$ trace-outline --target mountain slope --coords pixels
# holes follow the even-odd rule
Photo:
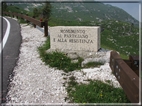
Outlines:
[[[87,21],[94,22],[98,21],[100,22],[104,20],[119,20],[132,23],[136,25],[138,25],[138,21],[126,12],[123,10],[117,7],[116,7],[106,4],[95,2],[88,3],[84,2],[74,2],[66,3],[54,2],[56,3],[51,2],[52,8],[52,13],[51,18],[56,18],[60,20],[73,21]],[[12,4],[29,12],[32,12],[34,8],[40,8],[42,7],[44,3],[12,3]]]
[[[110,20],[112,21],[107,21],[101,22],[101,25],[103,29],[101,33],[101,47],[102,47],[114,50],[119,51],[119,52],[123,58],[127,59],[129,55],[138,55],[139,53],[139,28],[136,27],[131,24],[125,22],[115,21],[114,21]]]
[[[51,18],[48,22],[48,25],[51,26],[100,26],[101,28],[101,47],[104,48],[119,51],[121,56],[126,59],[131,54],[138,55],[139,53],[139,28],[134,26],[137,25],[138,25],[138,21],[136,20],[124,11],[121,9],[109,5],[105,5],[102,3],[97,3],[93,4],[89,3],[51,3],[52,7],[52,11]],[[22,8],[30,10],[28,11],[32,13],[32,9],[36,7],[37,8],[42,8],[43,4],[38,5],[36,4],[28,4],[21,6],[19,6],[23,4],[16,4],[21,11]]]
[[[107,4],[99,3],[51,3],[53,7],[52,11],[52,15],[53,19],[55,17],[59,19],[69,20],[70,22],[70,20],[83,21],[90,21],[94,22],[97,21],[101,22],[103,20],[119,20],[132,23],[134,24],[138,24],[138,21],[135,19],[130,15],[128,13],[121,9]]]

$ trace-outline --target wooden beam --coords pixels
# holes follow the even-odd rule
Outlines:
[[[121,59],[118,53],[114,51],[111,52],[110,61],[110,66],[113,72],[113,73],[119,82],[128,98],[132,103],[138,103],[139,101],[139,78],[136,74],[123,60],[124,59]]]

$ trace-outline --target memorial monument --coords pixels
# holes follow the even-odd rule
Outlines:
[[[100,27],[96,26],[91,27],[89,26],[58,26],[50,28],[50,41],[51,47],[50,49],[58,50],[62,50],[65,51],[63,50],[67,51],[65,50],[74,51],[84,51],[97,52],[100,47]]]

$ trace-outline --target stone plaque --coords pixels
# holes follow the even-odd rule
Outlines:
[[[100,27],[98,26],[92,26],[94,27],[86,26],[57,26],[55,27],[50,27],[50,49],[61,50],[79,51],[84,51],[97,52],[100,47]]]

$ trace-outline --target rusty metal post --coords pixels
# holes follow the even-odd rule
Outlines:
[[[43,36],[47,37],[48,35],[48,20],[45,20],[44,23],[44,33],[45,35]]]

